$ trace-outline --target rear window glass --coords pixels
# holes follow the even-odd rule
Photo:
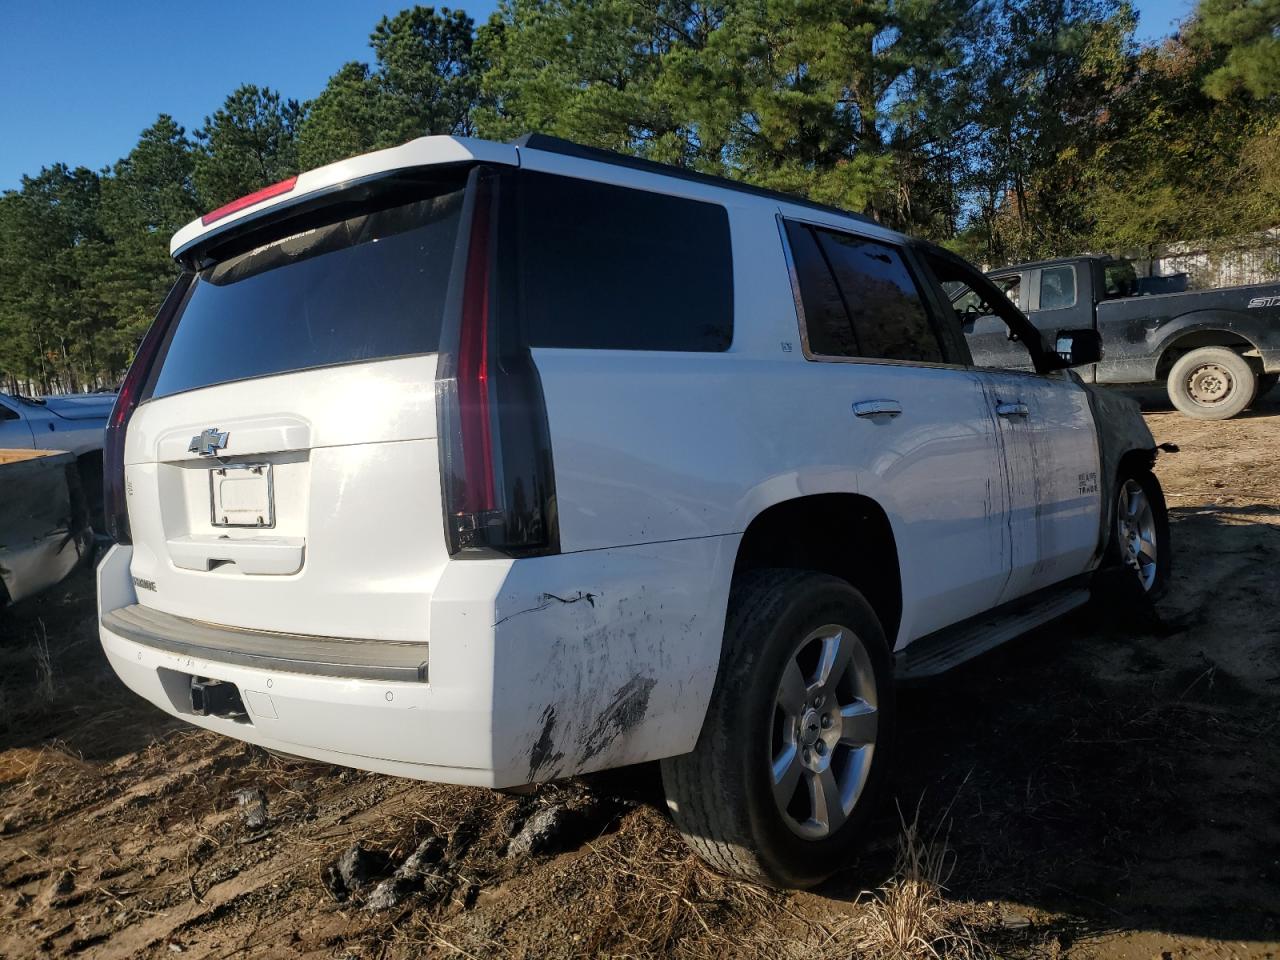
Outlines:
[[[372,211],[276,239],[203,270],[195,280],[177,320],[150,395],[156,398],[216,384],[318,367],[437,351],[464,191],[456,183],[446,191],[410,203]]]
[[[524,172],[521,189],[521,299],[530,346],[545,347],[710,352],[726,350],[731,345],[733,330],[733,282],[728,217],[720,205],[547,174]]]

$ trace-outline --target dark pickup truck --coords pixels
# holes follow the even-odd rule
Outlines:
[[[1240,413],[1276,384],[1280,371],[1280,283],[1186,292],[1143,295],[1130,262],[1104,257],[1085,256],[1016,265],[989,272],[990,279],[1036,324],[1051,345],[1058,330],[1097,329],[1104,353],[1101,362],[1078,370],[1083,379],[1103,384],[1165,383],[1172,403],[1183,413],[1199,419],[1227,419]],[[980,366],[1030,370],[1030,358],[1023,346],[1009,339],[1009,328],[971,291],[958,292],[953,303],[962,322],[974,360]]]

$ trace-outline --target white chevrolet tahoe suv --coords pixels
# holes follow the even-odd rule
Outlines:
[[[126,685],[175,717],[278,751],[405,777],[505,788],[659,759],[673,817],[694,848],[721,870],[776,885],[812,885],[841,867],[867,818],[891,757],[895,680],[933,675],[1085,602],[1100,570],[1116,569],[1132,590],[1160,591],[1169,573],[1169,545],[1152,438],[1131,402],[1086,388],[1066,367],[1098,360],[1096,334],[1064,330],[1050,345],[980,272],[949,253],[847,213],[736,183],[532,135],[510,145],[435,136],[305,173],[206,215],[175,234],[171,252],[185,270],[140,347],[108,425],[106,503],[117,544],[99,566],[101,643]],[[967,286],[1028,349],[1035,373],[976,369],[948,296]]]

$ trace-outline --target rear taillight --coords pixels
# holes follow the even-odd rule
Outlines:
[[[492,365],[489,351],[491,335],[490,294],[493,281],[490,244],[494,202],[491,180],[480,179],[469,231],[456,365],[456,393],[462,449],[462,482],[456,490],[457,499],[453,506],[473,524],[500,523],[496,490],[493,442],[494,385],[490,383],[489,375]]]
[[[108,534],[118,543],[128,544],[132,542],[128,514],[124,454],[125,433],[129,420],[141,397],[160,347],[193,279],[192,275],[184,273],[167,296],[150,328],[142,340],[120,388],[106,426],[103,456],[104,509]]]
[[[555,516],[554,474],[541,382],[520,328],[514,293],[515,244],[513,178],[481,166],[472,172],[468,185],[466,229],[461,244],[442,342],[437,377],[441,462],[446,532],[450,553],[456,556],[531,556],[559,552],[558,527]]]

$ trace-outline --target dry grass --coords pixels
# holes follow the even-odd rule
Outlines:
[[[950,821],[945,813],[931,829],[920,824],[920,808],[918,804],[912,820],[909,824],[899,810],[902,826],[894,875],[872,898],[862,903],[852,939],[855,955],[884,960],[932,960],[982,958],[990,954],[944,895],[955,866],[955,858],[949,844],[949,829],[944,833],[944,824]]]
[[[53,702],[55,695],[55,675],[52,654],[50,648],[47,632],[43,619],[36,618],[37,627],[32,648],[37,674],[37,682],[36,689],[40,697],[47,702]]]
[[[53,743],[39,748],[13,748],[0,753],[0,785],[22,784],[23,789],[39,788],[42,777],[46,780],[67,779],[75,775],[94,772],[92,767],[73,755],[60,744]],[[19,792],[5,797],[6,801],[17,803],[20,798]]]

